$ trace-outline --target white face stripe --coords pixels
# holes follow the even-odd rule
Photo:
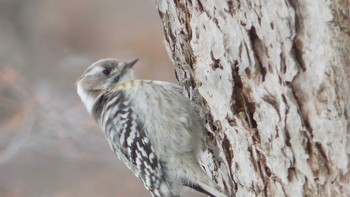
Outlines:
[[[112,58],[107,58],[105,59],[101,59],[97,61],[87,68],[84,73],[77,82],[77,93],[87,109],[87,111],[91,114],[95,103],[99,96],[107,89],[109,85],[113,85],[112,81],[110,77],[105,77],[104,75],[100,75],[106,67],[113,68],[118,69],[118,65],[124,64],[124,63]],[[122,75],[118,83],[134,79],[132,69]],[[92,89],[94,91],[101,90],[101,94],[95,95],[97,94],[91,94]],[[118,72],[117,70],[113,72]]]
[[[104,69],[100,66],[98,66],[94,64],[90,67],[92,68],[85,74],[86,76],[90,75],[94,75],[102,72],[103,70]]]
[[[77,84],[77,92],[80,98],[84,104],[87,110],[91,115],[92,111],[92,110],[97,98],[94,98],[92,95],[88,94],[88,90],[82,85],[84,77],[88,76],[92,76],[100,74],[104,69],[102,65],[106,60],[111,61],[111,60],[115,61],[117,60],[111,59],[101,59],[94,63],[89,67],[88,67],[83,75],[80,79]]]
[[[114,64],[116,69],[121,63],[124,63],[116,59],[111,58],[107,58],[105,59],[101,59],[91,65],[90,67],[86,69],[86,71],[85,75],[93,75],[101,73],[104,70],[103,65],[109,62],[109,63],[113,63],[113,66]]]
[[[84,104],[89,114],[92,114],[92,110],[94,105],[96,101],[95,99],[88,95],[83,87],[82,88],[81,81],[79,81],[77,85],[77,92],[80,98]]]

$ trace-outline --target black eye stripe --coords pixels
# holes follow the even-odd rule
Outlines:
[[[113,78],[113,82],[115,83],[119,82],[120,76],[121,75],[117,75],[117,76]]]

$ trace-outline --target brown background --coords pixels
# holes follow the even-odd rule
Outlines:
[[[173,69],[162,42],[162,28],[153,1],[117,0],[1,0],[0,5],[0,197],[41,197],[52,196],[56,197],[95,196],[150,196],[139,181],[112,153],[103,135],[94,122],[87,114],[76,94],[74,83],[83,70],[97,59],[111,57],[127,60],[137,57],[141,59],[135,67],[136,75],[142,78],[163,80],[176,82]],[[194,192],[187,192],[185,196],[195,196]]]

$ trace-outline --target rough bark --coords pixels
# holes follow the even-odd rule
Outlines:
[[[218,184],[230,192],[231,196],[350,196],[350,175],[349,171],[350,135],[350,29],[349,10],[350,2],[346,0],[329,1],[325,0],[314,1],[306,0],[237,1],[219,0],[155,0],[163,24],[165,37],[164,42],[169,55],[174,63],[177,76],[184,86],[186,94],[204,107],[208,133],[208,144],[214,144],[219,150],[211,148],[203,158],[203,166]]]

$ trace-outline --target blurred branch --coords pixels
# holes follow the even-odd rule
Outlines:
[[[27,118],[28,120],[29,112],[30,114],[36,104],[35,103],[35,99],[32,97],[26,102],[20,111],[16,113],[5,122],[5,126],[4,126],[6,130],[11,130],[19,125],[23,124],[23,123]]]
[[[11,124],[20,122],[21,120],[20,128],[18,132],[11,141],[10,141],[8,146],[1,152],[0,153],[0,164],[2,164],[10,160],[17,153],[18,153],[22,146],[26,144],[26,142],[30,137],[36,118],[36,115],[33,109],[35,105],[34,99],[32,97],[27,103],[23,110],[22,110],[12,119]],[[0,134],[4,135],[4,132]]]

